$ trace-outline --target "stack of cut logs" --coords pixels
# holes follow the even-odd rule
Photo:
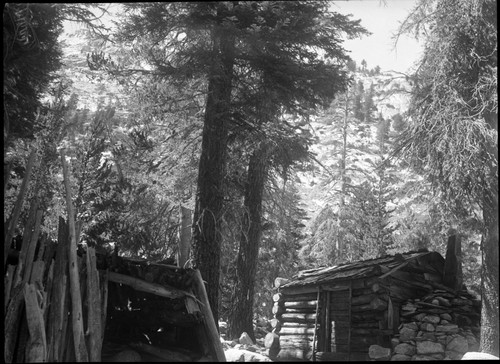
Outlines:
[[[352,282],[352,298],[348,289],[330,292],[331,301],[327,302],[327,290],[322,293],[319,306],[318,319],[316,321],[317,299],[317,292],[303,293],[294,289],[284,289],[273,296],[274,304],[272,311],[275,317],[270,321],[274,331],[266,336],[268,349],[272,349],[279,353],[279,359],[311,359],[312,355],[313,341],[318,360],[328,360],[334,354],[321,352],[323,345],[327,351],[335,352],[335,360],[363,360],[367,358],[370,345],[381,341],[381,337],[388,335],[392,331],[387,326],[388,318],[389,296],[385,287],[379,284],[375,278],[367,278]],[[326,317],[322,317],[321,313],[325,306],[328,307],[328,316],[331,321],[335,321],[335,339],[328,340],[321,336],[329,334],[324,330]],[[315,323],[318,328],[315,336]]]
[[[90,247],[85,257],[78,257],[75,249],[73,258],[68,255],[71,246],[68,242],[68,227],[61,218],[59,229],[59,240],[57,244],[44,238],[36,240],[36,233],[26,240],[26,234],[19,256],[19,263],[15,265],[8,265],[5,277],[5,327],[4,358],[5,362],[60,361],[99,361],[103,335],[106,306],[106,284],[99,284],[107,279],[97,272],[95,250]],[[77,295],[81,298],[78,302],[81,315],[67,314],[75,311],[72,301]],[[68,268],[72,259],[75,263],[75,274],[71,276]],[[79,337],[82,341],[75,352],[74,337]],[[88,335],[84,336],[84,328]],[[81,301],[87,303],[82,306]]]
[[[392,340],[392,360],[435,360],[446,359],[459,360],[466,351],[477,351],[478,345],[480,314],[480,302],[464,290],[457,294],[438,289],[420,299],[407,300],[401,307],[401,324],[398,332]]]
[[[314,293],[289,296],[285,300],[282,293],[276,293],[273,297],[274,305],[272,311],[275,317],[270,321],[273,328],[273,336],[276,342],[273,347],[269,348],[278,349],[276,352],[280,351],[280,357],[285,358],[289,355],[305,359],[307,355],[311,355],[315,329],[314,328],[316,313],[316,303],[317,295]],[[269,356],[275,353],[270,351]]]
[[[41,164],[46,155],[40,160],[35,147],[31,152],[27,162],[25,174],[13,210],[6,223],[4,269],[5,325],[4,358],[5,362],[61,361],[100,361],[103,327],[102,323],[106,300],[100,298],[105,296],[104,285],[100,285],[96,262],[95,251],[90,248],[84,259],[77,257],[77,242],[81,224],[75,223],[69,176],[69,170],[63,150],[61,154],[68,215],[68,224],[60,219],[57,245],[43,236],[39,239],[44,210],[43,203],[42,175],[35,179],[34,194],[30,197],[30,206],[27,222],[23,228],[19,229],[18,224],[24,200],[29,198],[27,193],[33,171]],[[23,231],[22,243],[20,247],[10,245],[16,229]],[[82,308],[82,300],[85,296],[87,305]],[[8,260],[15,255],[16,259]]]
[[[49,241],[45,235],[39,239],[43,214],[43,197],[39,194],[42,178],[37,178],[30,204],[27,223],[22,229],[17,226],[27,192],[32,172],[37,164],[37,151],[33,149],[28,159],[25,173],[13,211],[5,224],[4,269],[5,325],[4,362],[84,362],[101,360],[108,311],[119,317],[115,307],[120,306],[133,315],[130,303],[138,290],[150,294],[149,299],[141,298],[144,309],[137,319],[137,328],[144,324],[156,329],[151,336],[160,331],[164,332],[158,347],[142,342],[128,343],[132,349],[120,350],[117,357],[107,359],[118,361],[141,360],[141,355],[137,351],[147,354],[146,358],[155,361],[190,361],[197,359],[226,361],[200,272],[195,270],[181,272],[174,266],[142,264],[129,265],[134,271],[109,271],[107,266],[99,271],[95,248],[80,249],[77,245],[82,224],[75,221],[70,187],[69,170],[64,152],[61,149],[61,157],[68,215],[68,223],[60,217],[57,243]],[[169,350],[163,340],[187,326],[190,341],[202,347],[193,351]],[[165,304],[151,315],[159,319],[154,321],[146,320],[156,298],[171,300],[172,305],[178,305],[177,309]],[[123,297],[107,295],[109,287],[127,287],[130,295]],[[23,231],[22,244],[12,243],[16,229]],[[7,185],[8,177],[4,182],[4,191]],[[4,174],[10,176],[10,169]],[[126,336],[122,331],[118,336]]]

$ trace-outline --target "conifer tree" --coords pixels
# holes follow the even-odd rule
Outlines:
[[[198,188],[195,213],[193,222],[194,234],[193,250],[195,267],[200,269],[205,280],[212,310],[217,322],[221,240],[221,223],[223,215],[224,188],[223,183],[226,166],[229,129],[244,123],[235,106],[240,102],[249,102],[234,99],[232,95],[245,95],[238,88],[245,88],[245,83],[265,71],[270,83],[274,85],[275,100],[290,113],[303,113],[328,103],[338,91],[345,87],[345,75],[342,70],[348,58],[338,40],[339,33],[347,33],[353,36],[363,31],[358,21],[351,21],[348,17],[328,11],[328,2],[263,2],[236,2],[127,4],[131,16],[123,26],[122,39],[129,41],[142,37],[159,46],[152,48],[148,55],[149,62],[155,65],[155,70],[158,75],[181,83],[193,77],[204,76],[208,81],[198,178]],[[323,50],[327,63],[313,49]]]
[[[403,24],[401,31],[414,32],[418,35],[424,34],[425,44],[424,54],[414,78],[416,83],[409,110],[410,123],[402,135],[396,150],[410,162],[413,167],[424,174],[442,198],[443,206],[450,206],[449,211],[457,216],[473,217],[476,210],[482,212],[483,233],[481,246],[483,254],[482,276],[481,351],[499,356],[499,256],[498,225],[498,140],[497,57],[497,3],[490,0],[459,1],[447,0],[441,1],[421,0]]]

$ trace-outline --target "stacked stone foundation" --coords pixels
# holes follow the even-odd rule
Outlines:
[[[480,301],[466,291],[455,294],[442,290],[437,290],[421,299],[408,300],[402,307],[400,315],[402,323],[399,328],[399,333],[391,340],[392,348],[391,360],[397,361],[406,360],[459,360],[467,351],[477,351],[479,347],[480,317]]]
[[[390,352],[388,348],[384,348],[374,345],[370,349],[370,359],[377,360],[406,361],[435,360],[460,360],[466,352],[478,351],[479,347],[480,319],[480,301],[466,291],[462,291],[457,294],[437,289],[421,299],[410,299],[401,306],[399,332],[392,337]]]

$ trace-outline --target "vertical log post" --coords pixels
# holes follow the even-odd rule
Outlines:
[[[101,304],[102,302],[101,311],[101,340],[103,341],[105,333],[106,322],[107,318],[108,293],[108,270],[107,270],[100,272],[100,281],[102,282],[101,287]],[[102,341],[101,343],[101,349],[102,347]]]
[[[29,338],[25,356],[26,362],[45,362],[47,359],[47,344],[45,330],[45,325],[43,317],[43,312],[40,306],[41,302],[39,302],[37,291],[34,284],[30,284],[26,283],[24,287],[24,293],[27,324],[29,332]]]
[[[69,234],[68,254],[69,266],[70,287],[72,310],[71,310],[73,338],[76,362],[87,362],[88,358],[83,329],[83,320],[82,305],[80,289],[80,283],[77,259],[77,250],[75,224],[75,219],[71,197],[71,188],[69,172],[65,157],[64,150],[60,151],[63,170],[63,175],[66,192],[66,199],[68,216]]]
[[[183,206],[180,206],[180,216],[179,239],[179,247],[177,259],[179,267],[184,268],[190,267],[187,264],[189,259],[191,240],[191,228],[192,224],[191,211]]]
[[[91,362],[101,362],[102,336],[102,332],[101,325],[102,325],[100,288],[99,281],[99,276],[96,265],[95,249],[92,247],[87,247],[86,261],[87,269],[87,286],[88,308],[88,323],[87,325],[89,333],[89,358]]]
[[[36,154],[36,150],[34,148],[30,154],[27,163],[25,173],[13,211],[10,217],[9,225],[5,236],[4,257],[4,266],[5,266],[8,253],[9,249],[20,214],[22,210],[23,201],[26,194],[33,167],[35,163]]]

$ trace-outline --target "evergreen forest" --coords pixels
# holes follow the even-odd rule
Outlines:
[[[7,3],[3,9],[4,55],[4,207],[5,255],[32,216],[34,200],[42,210],[40,235],[57,240],[59,218],[68,216],[62,157],[69,166],[73,212],[79,228],[79,245],[96,247],[96,251],[176,265],[180,252],[181,209],[189,212],[191,252],[185,266],[199,269],[205,282],[212,312],[228,340],[247,332],[252,339],[261,336],[258,320],[271,318],[275,278],[290,278],[300,271],[422,249],[446,254],[446,239],[453,233],[461,236],[464,283],[482,302],[481,351],[499,355],[498,204],[497,24],[495,0],[419,0],[398,31],[418,38],[424,43],[424,54],[413,74],[403,74],[351,59],[343,41],[369,35],[362,23],[351,15],[335,12],[328,1],[288,1],[127,3]]]

